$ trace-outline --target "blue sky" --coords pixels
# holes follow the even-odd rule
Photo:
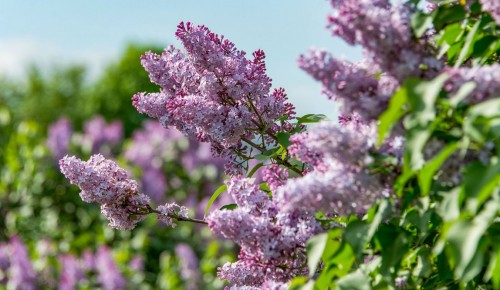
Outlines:
[[[237,47],[250,53],[258,48],[266,51],[268,70],[275,87],[283,86],[298,109],[298,114],[315,113],[323,113],[334,117],[334,104],[320,94],[321,86],[296,67],[296,57],[311,47],[326,48],[336,56],[351,60],[359,60],[361,56],[360,50],[344,44],[341,40],[333,38],[325,28],[327,14],[331,12],[328,2],[323,0],[276,0],[268,1],[260,0],[234,1],[212,0],[134,0],[95,0],[79,1],[57,0],[0,0],[0,72],[15,76],[20,76],[27,63],[36,62],[43,66],[59,63],[77,62],[86,64],[91,67],[93,74],[98,74],[103,63],[117,56],[127,42],[155,43],[165,46],[172,44],[180,46],[173,34],[179,21],[190,21],[196,24],[204,24],[217,34],[223,34],[235,43]]]

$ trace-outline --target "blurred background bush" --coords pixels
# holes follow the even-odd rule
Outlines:
[[[13,80],[0,75],[0,288],[19,289],[221,289],[222,281],[215,279],[216,267],[235,259],[233,245],[214,240],[206,227],[183,223],[175,229],[163,228],[152,215],[128,233],[109,228],[97,205],[83,203],[78,195],[78,188],[69,184],[59,171],[57,160],[66,154],[76,154],[86,160],[91,154],[100,153],[116,160],[141,184],[143,190],[157,203],[176,201],[190,207],[193,217],[202,218],[206,203],[216,186],[221,185],[223,176],[222,162],[212,159],[208,146],[186,138],[176,131],[164,129],[157,123],[138,113],[131,104],[131,97],[136,92],[157,90],[140,64],[139,56],[148,50],[159,51],[159,47],[131,44],[124,49],[121,56],[108,64],[100,76],[90,80],[85,66],[78,65],[54,67],[48,71],[32,66],[23,78]]]

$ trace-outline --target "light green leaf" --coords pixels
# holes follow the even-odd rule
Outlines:
[[[466,37],[465,42],[461,50],[458,58],[454,66],[457,69],[470,54],[472,52],[472,48],[471,44],[472,44],[477,32],[480,25],[480,21],[477,21],[470,31],[468,33]]]
[[[324,233],[311,237],[307,242],[306,246],[307,258],[307,262],[309,270],[309,276],[313,276],[316,270],[318,264],[321,258],[327,242],[328,238],[328,233]]]
[[[251,171],[247,174],[247,178],[251,178],[256,172],[257,170],[261,168],[264,164],[262,162],[257,164],[250,170]]]
[[[358,270],[358,271],[351,273],[350,274],[339,279],[337,282],[338,289],[343,290],[369,290],[371,289],[369,277],[365,274]]]
[[[222,185],[218,188],[215,191],[212,195],[208,202],[205,210],[204,215],[205,216],[207,215],[212,205],[221,193],[227,190],[227,185],[223,184],[225,185]]]
[[[392,97],[389,103],[387,110],[382,113],[379,118],[377,147],[381,145],[385,137],[389,134],[391,129],[399,120],[406,112],[404,106],[407,102],[407,90],[405,87],[401,87]]]

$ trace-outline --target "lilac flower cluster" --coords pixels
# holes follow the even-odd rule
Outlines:
[[[154,212],[158,213],[158,219],[168,225],[174,227],[174,220],[187,217],[188,210],[173,203],[158,206],[154,211],[149,204],[150,198],[146,195],[139,192],[137,182],[128,178],[127,172],[121,168],[113,161],[104,158],[101,154],[94,155],[86,162],[72,156],[67,156],[60,160],[60,164],[61,172],[74,184],[80,187],[81,191],[80,196],[84,202],[98,202],[101,206],[101,211],[108,220],[111,227],[123,230],[130,230],[134,228],[137,223],[144,219],[146,215]]]
[[[282,186],[278,188],[275,197],[283,210],[302,209],[308,211],[317,211],[332,212],[339,215],[362,214],[380,197],[387,197],[391,194],[390,183],[386,176],[371,173],[368,166],[371,162],[370,151],[375,152],[376,125],[373,123],[351,122],[339,127],[332,122],[324,122],[306,132],[292,136],[291,140],[293,144],[289,148],[289,152],[298,159],[311,164],[314,170],[303,177],[289,180]],[[402,147],[395,150],[402,151]]]
[[[58,160],[65,156],[68,152],[71,140],[73,134],[73,130],[69,119],[63,117],[53,124],[49,126],[48,131],[47,142],[47,146],[56,160]]]
[[[283,211],[278,202],[271,200],[266,192],[259,189],[252,178],[233,177],[227,182],[228,192],[234,199],[238,207],[233,210],[217,210],[211,213],[206,219],[212,232],[218,235],[231,240],[240,245],[241,249],[238,262],[228,263],[219,269],[219,277],[239,287],[244,286],[260,287],[265,281],[270,280],[278,282],[287,282],[290,278],[307,273],[305,253],[305,243],[309,237],[324,230],[310,212],[301,210]]]
[[[377,118],[387,106],[389,100],[392,95],[399,85],[398,80],[386,74],[380,74],[377,65],[365,61],[358,63],[351,63],[347,61],[342,61],[335,58],[327,52],[322,50],[311,50],[307,56],[301,55],[298,60],[298,66],[323,84],[324,88],[324,93],[330,98],[335,100],[340,103],[340,109],[342,114],[346,114],[356,112],[363,116],[364,120],[372,120]]]
[[[214,154],[235,159],[233,151],[241,146],[242,138],[253,139],[257,131],[261,131],[271,127],[276,119],[284,115],[290,117],[293,113],[293,106],[286,102],[286,95],[282,89],[271,91],[271,79],[266,75],[265,56],[263,51],[259,50],[253,53],[253,60],[246,59],[244,51],[237,50],[233,43],[223,37],[213,33],[205,26],[195,26],[190,23],[181,22],[175,34],[185,47],[186,53],[171,46],[160,55],[148,53],[142,57],[142,64],[148,72],[152,81],[161,87],[161,92],[152,94],[138,93],[133,98],[133,104],[140,112],[159,119],[164,127],[174,126],[188,136],[194,137],[203,142],[210,142]]]
[[[67,156],[60,160],[60,165],[61,171],[72,183],[78,185],[81,189],[80,196],[84,202],[96,202],[101,204],[101,210],[108,220],[111,227],[126,230],[134,228],[136,224],[144,218],[143,212],[149,213],[147,209],[149,205],[149,197],[138,192],[138,184],[134,181],[128,178],[127,172],[121,168],[113,161],[105,159],[101,154],[92,156],[87,163],[73,156]]]
[[[85,123],[84,128],[84,133],[81,142],[87,146],[93,154],[101,153],[106,156],[110,156],[111,152],[111,147],[118,144],[123,138],[123,127],[121,121],[115,121],[109,124],[108,125],[102,116],[97,116]]]
[[[443,66],[442,62],[436,59],[423,40],[417,42],[413,40],[410,24],[411,11],[409,7],[402,4],[393,5],[387,0],[331,0],[331,5],[336,11],[329,19],[329,25],[333,34],[342,38],[351,45],[360,44],[372,60],[385,72],[401,81],[409,77],[415,77],[434,78]]]

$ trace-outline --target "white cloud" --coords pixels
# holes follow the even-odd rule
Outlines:
[[[103,65],[109,61],[114,56],[116,57],[118,50],[114,51],[107,49],[87,49],[83,50],[65,49],[60,45],[33,38],[25,37],[27,38],[20,38],[0,39],[0,75],[6,75],[10,77],[18,78],[23,76],[28,66],[34,64],[43,69],[46,69],[56,65],[73,64],[71,63],[83,64],[88,68],[91,77],[95,77],[102,69]]]

